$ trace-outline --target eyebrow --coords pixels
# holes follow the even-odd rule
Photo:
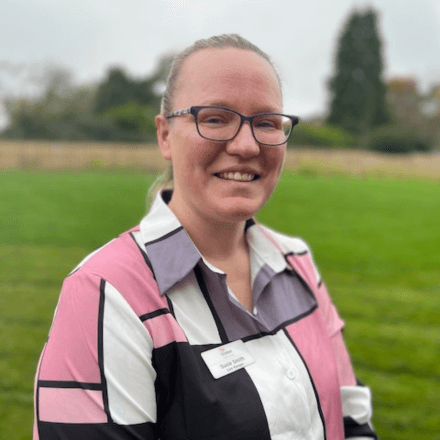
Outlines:
[[[267,106],[269,107],[263,107],[256,112],[252,113],[252,115],[263,113],[282,113],[283,111],[271,106]],[[237,111],[239,111],[230,106],[230,104],[225,102],[226,101],[215,101],[208,104],[202,104],[205,106],[217,106],[226,108],[232,110]]]

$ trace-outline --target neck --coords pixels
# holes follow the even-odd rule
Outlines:
[[[225,261],[229,259],[238,252],[245,250],[247,251],[247,245],[244,232],[246,221],[226,222],[209,220],[204,218],[191,216],[187,215],[176,207],[171,199],[169,207],[174,213],[200,252],[207,260],[212,262]]]

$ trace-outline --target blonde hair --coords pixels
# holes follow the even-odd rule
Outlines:
[[[197,41],[192,45],[174,56],[167,79],[166,86],[161,102],[161,114],[166,115],[172,113],[173,100],[175,95],[177,83],[184,61],[192,54],[198,51],[212,48],[216,49],[227,48],[236,48],[251,51],[257,54],[269,62],[276,74],[281,89],[281,82],[277,71],[268,55],[256,46],[244,38],[237,34],[224,34],[219,36],[214,36],[207,39],[202,39]]]
[[[282,86],[280,78],[276,68],[268,55],[256,46],[244,38],[237,34],[222,34],[224,35],[214,36],[207,39],[201,39],[197,41],[192,45],[175,55],[171,64],[164,93],[161,102],[161,114],[166,116],[172,113],[173,109],[173,103],[176,92],[178,79],[180,75],[183,63],[190,55],[198,51],[206,49],[236,48],[253,52],[260,56],[268,62],[274,70],[281,90]],[[153,183],[148,193],[149,198],[152,200],[159,190],[164,189],[173,189],[173,174],[172,163],[169,168],[164,172],[159,175]]]

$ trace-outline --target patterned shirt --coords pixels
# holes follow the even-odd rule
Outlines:
[[[371,426],[371,397],[369,389],[356,381],[341,333],[343,323],[332,304],[304,242],[275,232],[250,220],[246,224],[245,235],[249,247],[253,312],[243,307],[228,287],[226,274],[204,259],[167,204],[171,193],[164,192],[157,196],[149,213],[138,226],[116,238],[84,259],[64,281],[48,340],[42,352],[36,376],[34,440],[76,439],[259,440],[273,439],[330,440],[377,438]]]

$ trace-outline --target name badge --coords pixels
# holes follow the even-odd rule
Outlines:
[[[203,359],[214,378],[217,379],[243,368],[254,363],[255,361],[247,350],[243,341],[242,340],[238,340],[201,353]]]

